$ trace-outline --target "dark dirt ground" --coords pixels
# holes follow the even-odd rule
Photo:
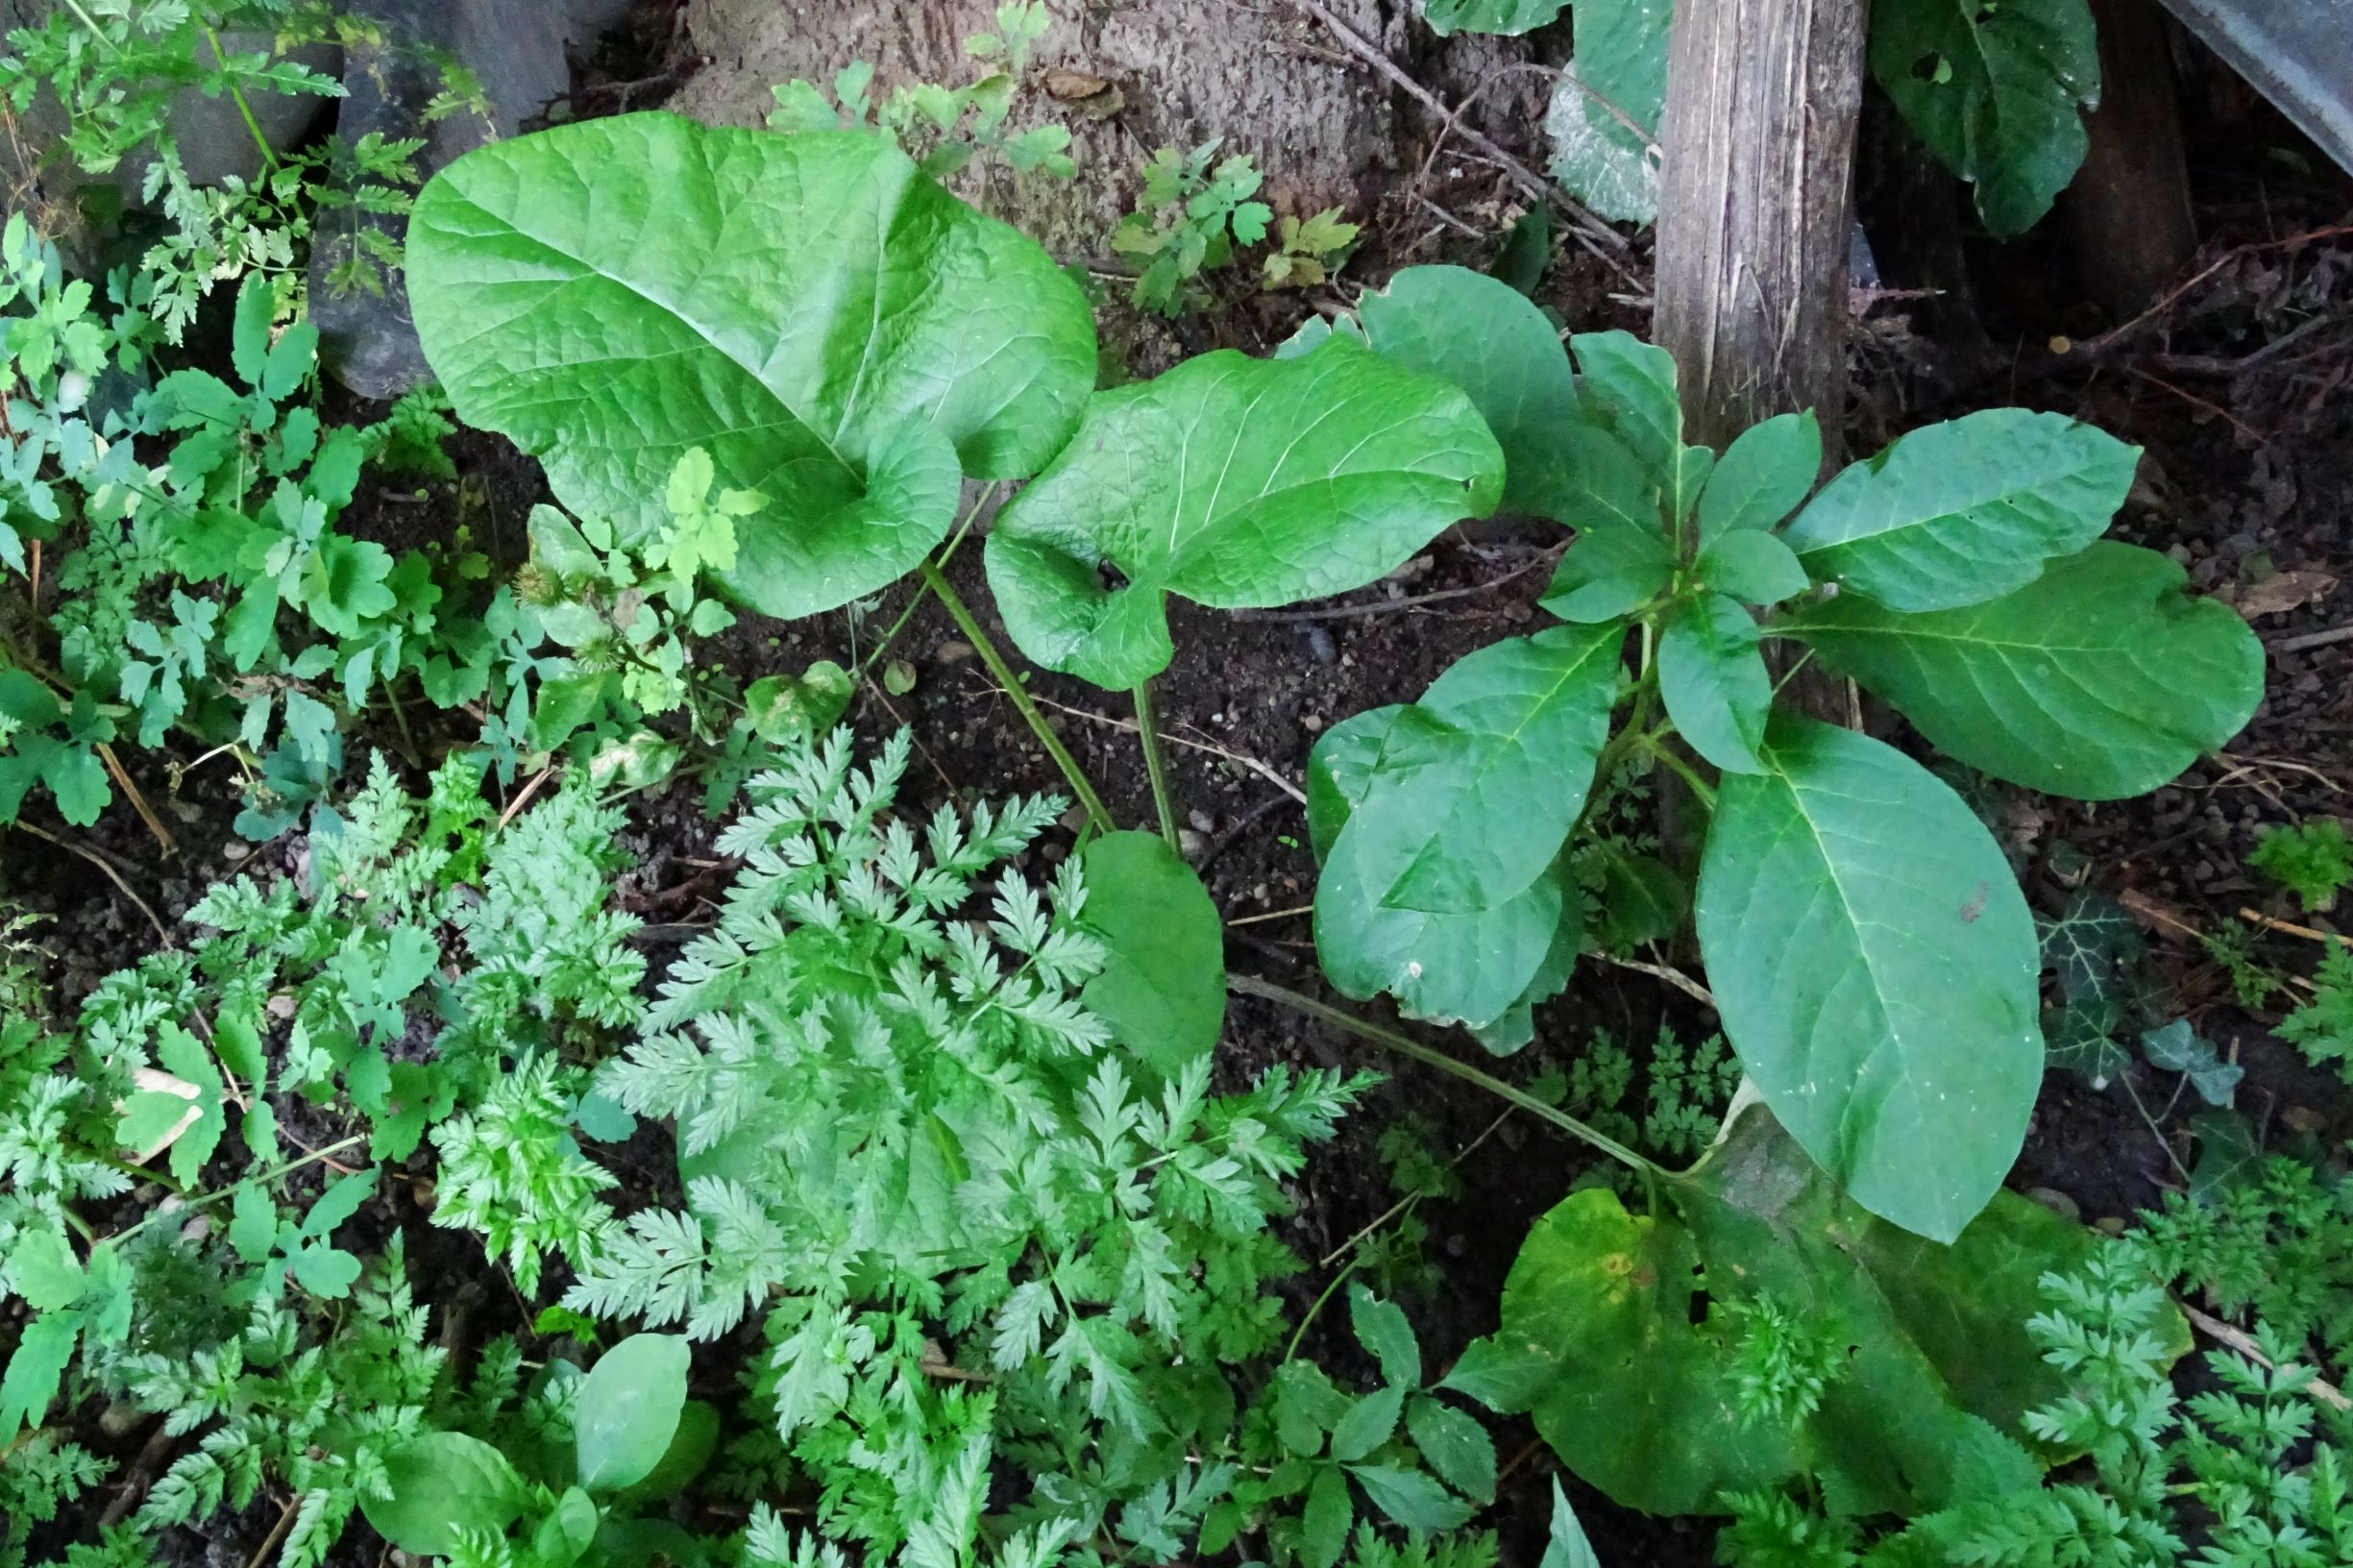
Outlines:
[[[2083,415],[2149,450],[2119,533],[2184,559],[2196,582],[2250,610],[2274,655],[2267,701],[2231,749],[2145,800],[2092,807],[2003,792],[1994,813],[2023,856],[2029,902],[2053,915],[2079,884],[2124,897],[2197,1027],[2250,1069],[2240,1103],[2267,1134],[2346,1127],[2344,1097],[2239,1007],[2194,938],[2258,911],[2303,921],[2243,867],[2261,826],[2344,813],[2353,776],[2353,640],[2296,646],[2353,618],[2338,577],[2353,574],[2353,323],[2327,324],[2248,364],[2302,323],[2353,310],[2353,183],[2338,178],[2272,119],[2209,86],[2186,94],[2201,239],[2194,282],[2120,334],[2077,301],[2053,240],[1971,248],[1970,302],[1998,355],[1961,374],[1901,300],[1869,300],[1857,336],[1851,444],[1867,452],[1892,431],[1985,404],[2014,403]],[[1179,657],[1159,690],[1188,845],[1230,927],[1231,966],[1316,992],[1308,908],[1315,876],[1295,791],[1319,730],[1363,708],[1409,698],[1459,655],[1530,626],[1559,529],[1507,522],[1453,530],[1391,580],[1332,605],[1228,617],[1171,602]],[[256,850],[227,836],[236,804],[220,764],[187,773],[151,754],[134,772],[178,843],[168,855],[119,807],[70,849],[14,833],[0,856],[0,890],[53,919],[37,930],[69,1002],[159,939],[141,900],[167,925],[217,877],[292,865],[293,838]],[[1376,1066],[1392,1076],[1301,1178],[1288,1239],[1311,1262],[1331,1252],[1393,1201],[1372,1145],[1386,1118],[1410,1111],[1431,1117],[1443,1149],[1471,1144],[1500,1107],[1445,1074],[1368,1057],[1358,1041],[1249,998],[1235,999],[1220,1064],[1229,1082],[1277,1062]],[[869,738],[909,723],[921,748],[909,802],[1062,787],[1058,775],[938,605],[921,606],[897,643],[919,678],[903,697],[863,685],[851,720]],[[1581,1150],[1515,1117],[1462,1163],[1463,1200],[1423,1207],[1442,1290],[1408,1304],[1434,1367],[1494,1326],[1499,1292],[1521,1237],[1586,1164]],[[2178,1183],[2187,1113],[2167,1077],[2142,1068],[2134,1080],[2154,1129],[2125,1093],[2052,1072],[2013,1185],[2063,1194],[2088,1221],[2121,1221]],[[351,526],[385,537],[416,537],[468,517],[497,546],[517,550],[527,506],[544,497],[535,466],[491,437],[460,440],[460,481],[364,496]],[[708,860],[713,831],[689,785],[637,802],[625,898],[651,923],[694,923],[723,875]],[[1515,1079],[1573,1059],[1597,1029],[1646,1040],[1664,1017],[1694,1036],[1713,1022],[1650,978],[1588,966],[1539,1017],[1538,1041],[1502,1069]],[[1148,822],[1151,797],[1124,698],[1042,674],[1032,688],[1122,821]],[[1106,338],[1129,344],[1138,373],[1215,343],[1263,349],[1289,331],[1305,308],[1295,296],[1255,296],[1172,331],[1121,316]],[[907,600],[901,585],[857,628],[843,614],[791,626],[748,625],[726,642],[743,676],[865,653]],[[650,107],[692,66],[667,59],[670,7],[650,6],[638,41],[581,64],[575,96],[582,113]],[[1470,242],[1393,190],[1380,197],[1366,247],[1328,300],[1412,260],[1488,261],[1493,241]],[[1568,1491],[1607,1564],[1708,1562],[1712,1526],[1634,1516],[1569,1479]],[[472,1248],[446,1246],[397,1184],[390,1212],[418,1258],[459,1286],[469,1339],[519,1325],[522,1307]],[[1555,1463],[1522,1422],[1502,1424],[1506,1484],[1486,1521],[1503,1531],[1508,1562],[1535,1560]],[[1645,302],[1621,280],[1571,250],[1543,294],[1574,328],[1644,327]],[[1455,213],[1493,234],[1518,210],[1507,184],[1473,167],[1449,192]],[[187,1555],[208,1564],[244,1562],[278,1516],[259,1504]],[[950,576],[995,633],[975,541],[954,561]],[[2272,934],[2264,956],[2308,972],[2317,945]],[[660,1150],[630,1150],[647,1183],[663,1181]],[[1313,1270],[1293,1283],[1303,1308],[1324,1282]],[[145,1433],[108,1445],[131,1459]]]

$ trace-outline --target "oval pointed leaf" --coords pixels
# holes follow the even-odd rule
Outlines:
[[[1323,847],[1323,867],[1315,894],[1314,932],[1319,961],[1336,990],[1358,1001],[1388,992],[1412,1016],[1483,1030],[1518,1008],[1553,956],[1566,906],[1558,875],[1545,875],[1497,908],[1472,915],[1437,915],[1385,908],[1370,895],[1358,840],[1349,832],[1388,733],[1405,708],[1391,707],[1355,716],[1330,731],[1311,758],[1309,784],[1311,832]]]
[[[1698,505],[1699,537],[1704,545],[1734,531],[1771,528],[1791,513],[1811,492],[1822,465],[1823,448],[1816,415],[1810,410],[1775,416],[1749,429],[1732,441],[1714,469]]]
[[[1777,536],[1752,527],[1724,534],[1703,549],[1695,566],[1702,583],[1744,604],[1772,605],[1802,593],[1811,585],[1805,570],[1793,551]]]
[[[1507,464],[1502,505],[1508,510],[1553,517],[1556,502],[1542,478],[1568,466],[1558,448],[1562,429],[1579,417],[1575,380],[1567,353],[1551,322],[1526,295],[1496,279],[1457,266],[1420,266],[1401,270],[1383,290],[1363,295],[1358,316],[1369,346],[1385,357],[1453,382],[1469,396],[1501,446]]]
[[[1760,632],[1742,605],[1719,593],[1680,604],[1667,624],[1660,639],[1657,663],[1660,695],[1679,734],[1702,756],[1726,772],[1753,773],[1764,770],[1757,751],[1763,741],[1774,690],[1758,646]]]
[[[2037,945],[2031,918],[1998,845],[1954,792],[1899,751],[1861,735],[1799,718],[1777,721],[1761,754],[1767,772],[1726,776],[1705,845],[1695,901],[1697,934],[1728,1037],[1749,1074],[1790,1133],[1864,1208],[1923,1236],[1949,1241],[1998,1189],[2020,1148],[2041,1078]]]
[[[1191,868],[1157,834],[1129,831],[1096,837],[1081,852],[1086,890],[1084,919],[1105,942],[1106,964],[1085,986],[1083,1001],[1111,1027],[1114,1037],[1164,1077],[1173,1078],[1214,1048],[1226,1015],[1222,923],[1214,904]]]
[[[1778,625],[1804,639],[1826,664],[1895,705],[1939,748],[1973,768],[2047,793],[2081,799],[2122,798],[2159,788],[2239,733],[2262,699],[2265,657],[2261,642],[2235,611],[2216,600],[2190,598],[2183,568],[2160,552],[2104,540],[2076,555],[2051,564],[2038,580],[1997,600],[1958,609],[1906,616],[1849,596],[1809,606]]]
[[[843,603],[909,571],[951,525],[956,488],[945,480],[945,448],[976,478],[1019,478],[1040,468],[1069,437],[1096,377],[1091,312],[1076,287],[1033,241],[958,203],[885,139],[854,132],[792,135],[709,127],[656,111],[570,125],[479,149],[444,169],[417,199],[406,253],[410,295],[425,354],[465,423],[502,432],[543,460],[555,494],[580,516],[611,520],[625,537],[648,537],[664,522],[664,485],[681,454],[699,446],[713,456],[719,485],[762,494],[768,504],[737,525],[744,556],[730,581],[738,595],[772,614],[799,615]]]
[[[1459,659],[1391,726],[1358,814],[1356,831],[1368,864],[1384,868],[1375,894],[1388,907],[1460,915],[1492,909],[1529,885],[1548,867],[1584,806],[1619,685],[1622,627],[1569,625],[1492,645]]]
[[[686,1338],[675,1335],[637,1334],[611,1347],[581,1380],[575,1406],[574,1421],[578,1482],[593,1491],[617,1491],[646,1479],[668,1452],[684,1406],[691,1357]]]
[[[1553,21],[1566,6],[1567,0],[1425,0],[1422,14],[1434,32],[1445,37],[1458,32],[1509,35],[1524,34]]]
[[[502,1534],[528,1506],[528,1488],[504,1456],[487,1442],[451,1431],[422,1433],[393,1451],[381,1460],[386,1495],[361,1494],[361,1509],[371,1527],[400,1550],[417,1556],[447,1556],[456,1550],[460,1530]]]
[[[1153,381],[1098,394],[1065,453],[1001,513],[988,540],[988,574],[1010,635],[1032,660],[1109,688],[1131,687],[1164,668],[1172,653],[1163,598],[1170,593],[1218,608],[1271,606],[1347,591],[1385,576],[1453,522],[1491,512],[1502,491],[1503,453],[1461,390],[1389,361],[1336,334],[1304,357],[1260,361],[1226,350],[1193,358]],[[1126,580],[1108,588],[1099,574],[1109,566]]]
[[[1789,525],[1782,534],[1815,577],[1871,597],[1893,610],[1923,611],[1961,606],[1999,596],[2034,579],[2049,558],[2076,553],[2099,537],[2129,491],[2140,451],[2102,431],[2055,414],[1998,407],[1911,431],[1875,457],[1844,469]]]

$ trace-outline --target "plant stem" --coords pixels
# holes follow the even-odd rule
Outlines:
[[[110,57],[119,56],[120,50],[78,0],[63,0],[66,6],[82,22],[98,43],[105,47]]]
[[[1100,832],[1115,832],[1117,826],[1101,798],[1059,736],[1052,730],[1012,669],[939,568],[927,558],[918,569],[926,586],[941,601],[1063,773],[1088,816]]]
[[[1677,774],[1712,816],[1716,802],[1716,792],[1686,764],[1663,745],[1651,739],[1649,747],[1652,755]]]
[[[1399,1033],[1285,988],[1252,976],[1230,973],[1227,987],[1236,992],[1269,1000],[1458,1077],[1559,1128],[1648,1178],[1666,1177],[1670,1173],[1620,1142],[1506,1082]]]
[[[1294,1359],[1306,1333],[1332,1296],[1360,1265],[1362,1260],[1360,1256],[1352,1260],[1335,1275],[1302,1317],[1287,1346],[1283,1360],[1286,1364]]]
[[[1162,833],[1170,849],[1182,853],[1168,774],[1168,765],[1164,743],[1159,731],[1151,681],[1149,677],[1132,688],[1139,730]]]
[[[227,82],[228,90],[237,107],[245,124],[260,152],[266,167],[274,173],[281,167],[281,161],[264,135],[241,87],[233,80]],[[215,29],[207,25],[202,31],[215,57],[215,67],[226,72],[227,57]]]
[[[351,1136],[335,1143],[277,1165],[233,1186],[184,1200],[184,1208],[194,1208],[211,1204],[233,1195],[238,1187],[249,1183],[264,1186],[308,1164],[331,1159],[333,1155],[369,1141],[370,1135],[362,1133]],[[117,1243],[127,1240],[161,1217],[167,1211],[158,1210],[129,1228],[107,1238]]]
[[[920,592],[911,597],[896,619],[876,646],[858,666],[856,673],[861,677],[870,674],[874,667],[889,651],[921,601]],[[950,562],[977,517],[978,512],[995,493],[997,486],[991,485],[980,493],[965,513],[935,559],[942,571]]]

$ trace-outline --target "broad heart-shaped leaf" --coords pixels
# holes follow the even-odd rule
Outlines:
[[[1091,841],[1081,852],[1086,893],[1084,919],[1105,943],[1106,966],[1085,986],[1084,1003],[1109,1025],[1115,1039],[1164,1078],[1173,1078],[1215,1047],[1225,1017],[1223,930],[1217,910],[1195,873],[1159,835],[1133,831],[1109,834]]]
[[[1514,1012],[1555,954],[1565,919],[1577,915],[1556,870],[1492,910],[1471,915],[1435,915],[1383,907],[1369,891],[1357,842],[1348,832],[1389,732],[1405,708],[1394,706],[1354,716],[1327,732],[1311,755],[1308,788],[1311,839],[1324,862],[1315,895],[1315,941],[1325,974],[1342,993],[1360,1001],[1387,992],[1411,1016],[1485,1030]],[[1497,1049],[1514,1048],[1529,1037],[1515,1029]]]
[[[1571,1469],[1623,1505],[1659,1513],[1723,1512],[1723,1494],[1814,1476],[1855,1512],[1927,1510],[2037,1482],[2038,1466],[2021,1443],[2023,1411],[2065,1391],[2026,1334],[2042,1273],[2079,1267],[2095,1244],[2088,1231],[2006,1191],[1950,1245],[1927,1242],[1874,1218],[1842,1195],[1761,1108],[1751,1108],[1695,1171],[1666,1184],[1657,1213],[1632,1215],[1606,1187],[1573,1193],[1532,1230],[1507,1282],[1498,1335],[1473,1344],[1444,1384],[1506,1412],[1525,1411]],[[1834,1338],[1836,1374],[1814,1412],[1795,1421],[1743,1417],[1739,1323],[1713,1304],[1761,1298]]]
[[[1620,684],[1623,627],[1568,625],[1491,645],[1459,659],[1392,723],[1351,825],[1379,902],[1391,908],[1465,915],[1495,908],[1543,874],[1582,810]]]
[[[2100,74],[2094,21],[2085,0],[1883,0],[1871,12],[1869,67],[1906,121],[1939,160],[1973,184],[1976,208],[1997,238],[2021,234],[2043,216],[2080,166],[2089,143],[2077,110],[2097,101]]]
[[[676,1335],[638,1334],[624,1339],[605,1352],[581,1380],[575,1406],[574,1421],[578,1482],[593,1491],[618,1491],[647,1478],[669,1449],[684,1405],[691,1356],[686,1338]]]
[[[1561,73],[1543,122],[1554,150],[1549,171],[1563,187],[1605,218],[1646,225],[1655,217],[1658,187],[1657,137],[1665,101],[1671,0],[1580,0],[1575,11],[1575,57]]]
[[[1788,526],[1783,535],[1815,577],[1865,595],[1892,609],[1914,612],[1961,606],[1999,596],[2034,579],[2048,558],[2076,553],[2101,535],[2130,488],[2140,452],[2095,428],[2053,414],[2001,407],[1913,430],[1880,453],[1841,472]]]
[[[1724,594],[1709,594],[1678,606],[1660,636],[1657,662],[1660,696],[1679,734],[1705,759],[1726,772],[1752,773],[1764,771],[1759,756],[1773,694],[1772,681],[1758,648],[1759,631],[1746,608]]]
[[[1218,608],[1273,606],[1358,588],[1392,571],[1451,523],[1491,512],[1502,493],[1503,454],[1467,396],[1450,384],[1394,363],[1336,334],[1303,357],[1261,361],[1225,350],[1189,360],[1153,381],[1097,394],[1066,452],[998,517],[988,543],[988,575],[1011,637],[1036,662],[1109,688],[1130,687],[1164,669],[1173,652],[1163,599],[1168,592]],[[1108,589],[1099,574],[1108,565],[1127,579]]]
[[[500,1450],[477,1438],[454,1432],[431,1432],[411,1439],[383,1458],[384,1480],[390,1495],[361,1494],[361,1508],[371,1527],[400,1550],[415,1556],[446,1556],[456,1549],[459,1529],[502,1534],[527,1506],[527,1487]]]
[[[1509,35],[1522,35],[1553,21],[1567,5],[1567,0],[1423,0],[1423,14],[1430,28],[1442,37],[1460,32]]]
[[[1802,638],[1826,664],[1895,705],[1939,748],[1973,768],[2044,792],[2080,799],[2122,798],[2155,790],[2239,733],[2262,699],[2265,657],[2261,642],[2236,612],[2217,600],[2189,598],[2184,569],[2160,552],[2105,540],[2047,567],[2039,578],[2000,598],[1958,609],[1906,616],[1848,595],[1808,606],[1774,625]]]
[[[1494,278],[1456,266],[1420,266],[1399,271],[1385,289],[1363,295],[1358,316],[1368,345],[1385,357],[1451,381],[1466,392],[1499,443],[1507,464],[1502,504],[1507,510],[1559,518],[1556,478],[1574,462],[1559,447],[1562,431],[1581,419],[1568,354],[1552,324],[1527,296]]]
[[[417,199],[406,254],[410,295],[427,357],[465,423],[502,432],[543,460],[555,495],[579,516],[611,520],[625,539],[649,537],[665,519],[664,487],[680,455],[698,446],[711,453],[721,487],[760,493],[769,504],[739,522],[739,562],[722,580],[754,608],[790,617],[838,606],[910,571],[953,523],[958,470],[995,479],[1034,474],[1068,439],[1096,378],[1091,321],[1084,297],[1040,247],[950,197],[885,138],[855,132],[794,135],[709,127],[654,111],[574,124],[483,148],[445,168]]]
[[[2039,958],[2032,919],[1998,845],[1953,791],[1898,750],[1853,732],[1788,716],[1769,729],[1762,773],[1725,776],[1704,847],[1695,900],[1696,931],[1728,1036],[1751,1078],[1795,1139],[1862,1207],[1920,1235],[1949,1241],[1989,1201],[2017,1157],[2040,1082]]]

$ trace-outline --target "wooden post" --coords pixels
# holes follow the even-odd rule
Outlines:
[[[1685,0],[1675,7],[1662,146],[1654,336],[1679,363],[1689,439],[1720,446],[1753,422],[1808,405],[1820,412],[1826,449],[1838,449],[1846,384],[1851,166],[1863,81],[1864,0]]]
[[[1685,0],[1675,7],[1663,127],[1654,337],[1677,359],[1688,440],[1721,448],[1745,429],[1774,414],[1810,407],[1818,411],[1827,462],[1841,458],[1847,381],[1851,164],[1863,83],[1864,0]],[[1825,720],[1860,727],[1859,702],[1852,685],[1809,665],[1786,690],[1793,704]]]

